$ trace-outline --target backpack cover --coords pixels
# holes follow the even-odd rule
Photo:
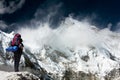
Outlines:
[[[21,41],[20,42],[21,36],[18,32],[17,35],[16,33],[12,41],[11,46],[19,46],[19,45]]]

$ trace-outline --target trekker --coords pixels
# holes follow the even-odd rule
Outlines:
[[[20,44],[18,46],[18,50],[14,52],[14,68],[15,72],[18,72],[19,70],[19,65],[20,59],[22,54],[23,48],[24,47],[22,43],[22,39],[20,39]]]
[[[19,64],[22,53],[23,49],[24,46],[22,42],[23,42],[23,41],[20,34],[19,33],[15,34],[15,35],[12,41],[11,46],[17,46],[19,48],[17,50],[13,52],[14,54],[14,68],[15,72],[19,72]]]

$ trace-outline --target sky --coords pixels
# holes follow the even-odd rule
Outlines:
[[[90,23],[99,27],[100,28],[105,28],[109,26],[112,31],[117,30],[115,29],[119,28],[120,22],[120,4],[119,6],[120,1],[118,0],[51,0],[53,1],[49,0],[1,0],[0,3],[0,29],[6,31],[11,30],[9,31],[13,30],[19,26],[17,25],[21,25],[21,27],[25,24],[30,24],[33,19],[40,20],[40,21],[44,21],[48,19],[47,17],[50,16],[49,20],[52,26],[52,28],[56,28],[57,26],[60,22],[62,20],[66,17],[70,16],[71,15],[75,18],[79,20],[81,20],[87,18]]]

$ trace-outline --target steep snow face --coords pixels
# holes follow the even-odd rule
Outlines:
[[[12,32],[9,34],[5,33],[1,31],[0,32],[0,43],[1,47],[0,45],[1,49],[0,47],[1,51],[3,51],[3,53],[7,52],[5,50],[8,45],[9,47],[9,44],[14,35],[13,36],[14,32]]]
[[[76,72],[78,71],[82,71],[86,73],[90,73],[88,72],[95,74],[102,79],[105,75],[109,73],[112,69],[116,69],[119,68],[120,56],[120,38],[119,33],[115,33],[108,30],[110,29],[106,29],[100,30],[98,29],[94,26],[90,24],[85,21],[80,21],[73,19],[70,16],[69,18],[65,18],[67,19],[56,29],[53,29],[49,28],[49,24],[48,23],[42,24],[36,29],[24,28],[18,31],[22,35],[25,47],[24,53],[27,49],[28,50],[36,57],[37,61],[41,67],[42,67],[49,73],[56,74],[60,76],[61,78],[64,74],[64,71],[70,68]],[[4,41],[4,44],[10,40],[7,39],[6,41],[5,39],[12,35],[12,33],[10,34],[4,34],[8,37],[5,37]],[[31,60],[33,60],[33,58],[31,55]],[[5,49],[5,47],[2,48]]]

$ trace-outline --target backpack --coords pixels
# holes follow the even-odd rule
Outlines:
[[[19,46],[20,42],[21,44],[20,38],[21,40],[21,36],[18,32],[17,35],[16,33],[11,43],[11,46]]]

